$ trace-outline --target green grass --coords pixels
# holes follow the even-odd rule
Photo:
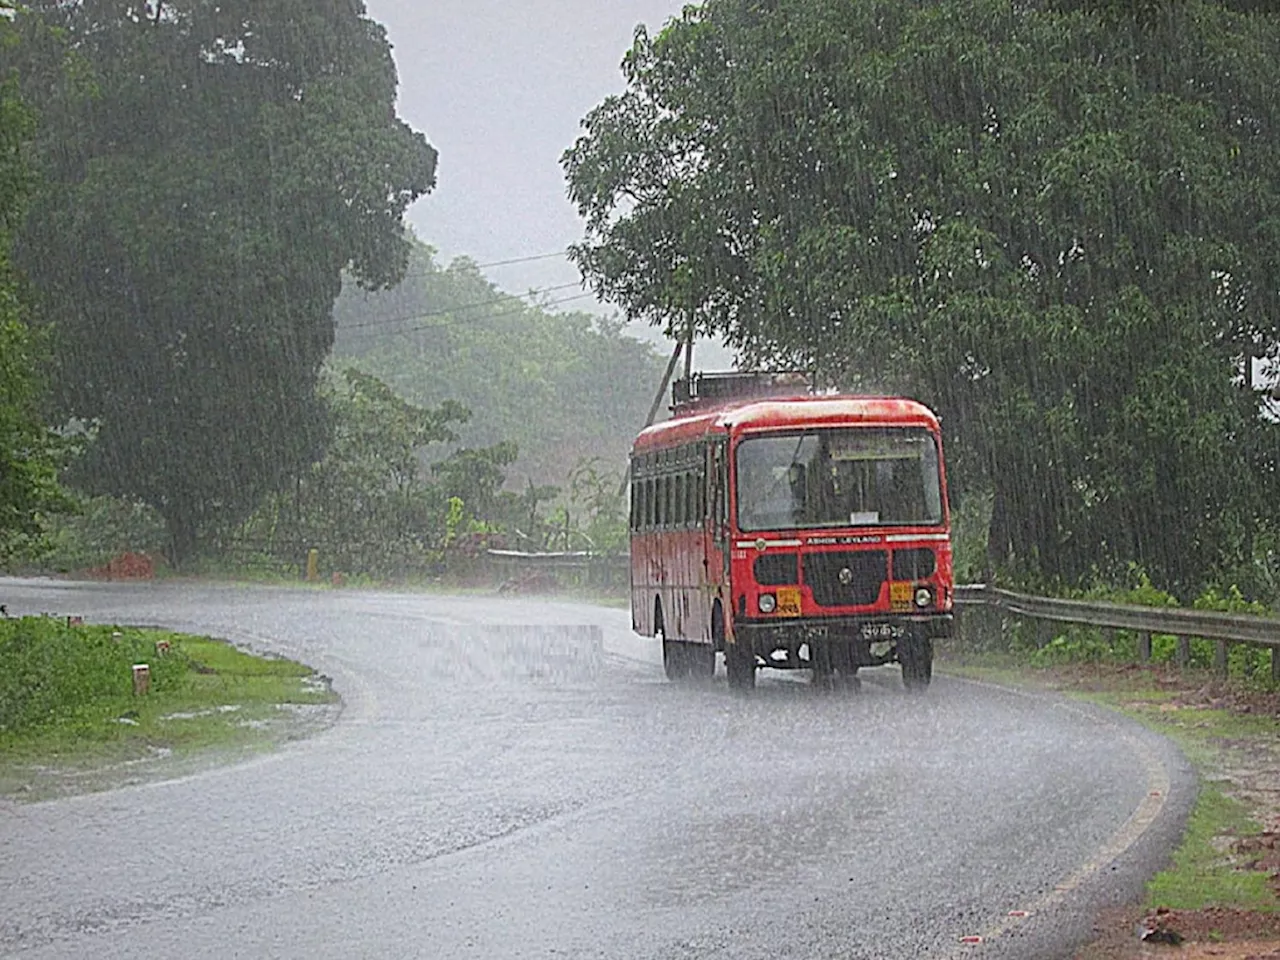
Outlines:
[[[1241,869],[1223,848],[1221,838],[1250,836],[1261,832],[1243,804],[1227,796],[1214,785],[1206,785],[1202,790],[1190,818],[1183,841],[1174,854],[1172,865],[1155,876],[1148,884],[1147,895],[1150,906],[1186,910],[1217,906],[1230,906],[1242,909],[1274,912],[1280,908],[1265,871]]]
[[[1148,906],[1176,909],[1198,909],[1215,906],[1272,912],[1280,910],[1280,905],[1267,872],[1242,868],[1230,852],[1233,840],[1262,832],[1247,806],[1225,793],[1216,783],[1204,783],[1188,822],[1186,833],[1173,855],[1172,865],[1149,881],[1147,892]],[[1277,725],[1273,717],[1236,714],[1226,710],[1178,708],[1165,710],[1150,702],[1126,702],[1125,695],[1110,693],[1086,698],[1113,707],[1133,719],[1175,741],[1202,776],[1218,776],[1235,744],[1276,739]]]
[[[306,709],[336,703],[337,697],[307,667],[291,661],[253,656],[220,641],[162,631],[74,625],[47,618],[0,621],[0,688],[0,793],[35,798],[107,786],[122,779],[110,772],[129,769],[131,778],[141,766],[192,762],[207,754],[263,749],[310,731],[330,713]],[[133,695],[132,665],[146,662],[152,670],[152,689],[146,696]],[[157,651],[160,640],[171,645],[168,654]]]

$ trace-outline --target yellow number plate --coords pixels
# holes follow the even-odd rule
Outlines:
[[[801,590],[797,587],[783,587],[778,589],[776,596],[777,600],[776,613],[780,616],[788,616],[797,617],[801,615]]]
[[[907,610],[911,609],[913,594],[913,582],[890,582],[890,599],[891,609],[895,611]]]

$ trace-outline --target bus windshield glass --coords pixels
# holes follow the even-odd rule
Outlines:
[[[750,437],[739,444],[736,452],[737,514],[739,530],[753,531],[823,527],[848,527],[894,525],[935,525],[943,523],[938,447],[932,434],[925,429],[852,427]]]

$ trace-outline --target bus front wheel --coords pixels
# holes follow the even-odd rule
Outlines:
[[[932,640],[924,636],[915,635],[900,639],[898,646],[898,656],[902,670],[903,683],[907,690],[922,691],[929,686],[932,676],[933,647]]]
[[[725,657],[729,686],[731,690],[746,692],[754,688],[757,667],[755,654],[748,644],[740,641],[735,643],[727,643],[725,647]]]

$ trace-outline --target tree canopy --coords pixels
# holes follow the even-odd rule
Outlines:
[[[1162,581],[1186,593],[1250,550],[1253,531],[1275,501],[1278,427],[1262,417],[1250,370],[1256,358],[1276,359],[1280,337],[1280,103],[1274,95],[1280,52],[1280,21],[1269,4],[1160,0],[1137,4],[1042,0],[710,0],[686,10],[655,37],[640,29],[623,65],[628,88],[587,115],[583,137],[564,157],[571,195],[589,226],[576,257],[596,290],[640,320],[723,335],[749,362],[813,367],[827,383],[916,393],[942,413],[958,492],[987,488],[995,495],[989,547],[994,558],[1074,581],[1138,560]]]
[[[448,497],[437,484],[431,483],[421,458],[427,447],[455,441],[454,427],[468,418],[468,411],[452,401],[430,410],[407,403],[376,378],[352,369],[323,376],[318,387],[332,424],[332,439],[324,458],[311,466],[288,492],[270,496],[242,529],[226,531],[229,540],[241,539],[263,552],[297,563],[310,547],[320,548],[326,566],[340,570],[380,574],[401,574],[438,560],[446,536]]]
[[[24,156],[24,149],[35,128],[33,115],[18,96],[15,78],[0,73],[0,563],[42,535],[42,514],[66,504],[57,482],[62,442],[45,427],[43,403],[44,343],[27,325],[28,304],[24,284],[9,259],[13,235],[23,219],[27,200],[36,180]],[[7,5],[0,3],[0,47],[15,41],[14,33],[4,14]]]
[[[17,256],[42,297],[42,315],[56,328],[57,390],[62,414],[92,422],[98,434],[74,476],[90,492],[137,497],[155,506],[166,520],[178,561],[189,554],[201,529],[245,514],[269,491],[280,488],[323,453],[326,420],[315,383],[333,339],[332,306],[345,271],[373,289],[397,280],[407,260],[402,218],[407,205],[434,185],[436,154],[425,140],[395,117],[396,74],[383,28],[368,18],[360,0],[285,0],[268,4],[239,0],[78,0],[32,0],[15,21],[31,42],[0,51],[0,64],[15,67],[42,120],[33,155],[45,177],[17,246]],[[68,82],[53,67],[69,53],[73,67]]]

